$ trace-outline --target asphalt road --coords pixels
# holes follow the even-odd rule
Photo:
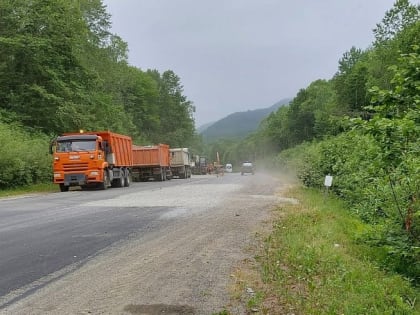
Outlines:
[[[166,225],[171,224],[171,220],[158,220],[163,214],[171,211],[171,207],[134,207],[96,206],[102,199],[105,205],[107,200],[126,195],[128,196],[134,192],[160,189],[165,186],[180,185],[194,182],[198,184],[207,180],[199,177],[183,180],[176,179],[164,182],[133,183],[127,188],[115,188],[102,191],[82,191],[78,190],[12,198],[0,199],[0,310],[6,306],[21,299],[38,289],[78,268],[90,259],[105,249],[120,242],[139,237],[151,230],[155,231]]]

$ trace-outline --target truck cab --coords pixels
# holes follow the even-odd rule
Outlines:
[[[92,183],[99,183],[103,181],[103,170],[107,167],[107,163],[105,159],[106,153],[106,145],[102,140],[102,138],[95,135],[81,135],[73,135],[59,136],[53,144],[51,150],[53,154],[53,159],[54,183],[59,185],[61,191],[68,191],[70,186],[79,186],[84,187]]]

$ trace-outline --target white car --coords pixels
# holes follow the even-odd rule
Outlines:
[[[233,168],[232,164],[226,164],[225,168],[225,172],[230,173],[232,172]]]
[[[243,163],[241,167],[241,175],[244,175],[246,173],[252,173],[250,174],[254,175],[255,170],[254,166],[252,162],[247,161]]]

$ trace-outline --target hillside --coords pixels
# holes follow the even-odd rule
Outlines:
[[[233,113],[203,129],[203,127],[199,128],[199,132],[202,136],[204,141],[208,143],[221,139],[231,138],[240,139],[244,138],[249,134],[256,131],[261,121],[271,113],[275,111],[280,107],[289,103],[291,99],[284,99],[267,108],[259,109]]]
[[[214,120],[213,122],[207,123],[198,127],[197,130],[198,133],[200,134],[204,131],[209,127],[215,123]]]

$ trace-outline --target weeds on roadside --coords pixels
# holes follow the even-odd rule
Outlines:
[[[59,191],[56,184],[50,183],[36,184],[27,186],[23,186],[15,188],[0,190],[0,197],[5,197],[16,196],[24,194],[33,193],[57,192]]]
[[[358,243],[358,237],[369,227],[345,211],[343,203],[331,197],[324,196],[317,191],[308,189],[297,189],[290,192],[290,196],[301,200],[299,205],[283,205],[278,210],[282,218],[275,222],[273,233],[265,239],[263,247],[256,259],[261,276],[260,284],[256,291],[255,296],[248,299],[247,310],[258,309],[258,314],[360,314],[420,314],[419,290],[410,286],[410,283],[399,275],[388,273],[380,269],[375,261],[375,253],[373,249]]]

